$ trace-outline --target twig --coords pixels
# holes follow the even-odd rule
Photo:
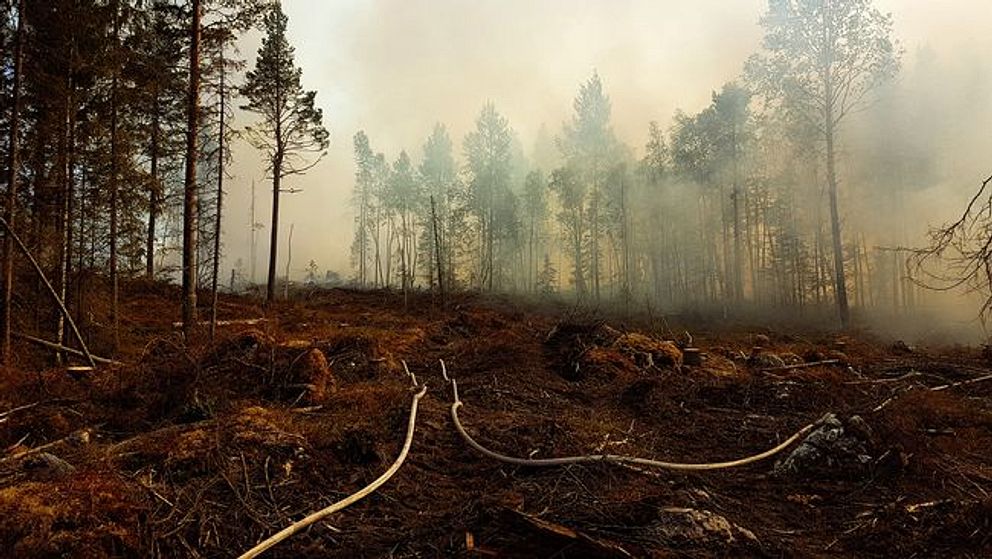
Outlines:
[[[42,402],[36,402],[24,405],[13,408],[5,412],[0,413],[0,418],[5,418],[10,415],[17,412],[26,410],[37,406]]]
[[[893,383],[925,375],[918,371],[912,371],[898,377],[892,378],[875,379],[844,382],[845,385],[881,384]]]
[[[972,384],[992,379],[992,374],[988,374],[980,377],[934,387],[929,390],[934,391],[942,391],[950,388]]]
[[[86,358],[87,356],[85,352],[46,340],[17,332],[11,332],[12,335],[26,341],[54,349],[77,356]],[[122,362],[90,354],[90,357],[93,362],[114,365],[119,365],[123,364]]]
[[[90,432],[89,428],[74,432],[66,437],[12,455],[4,458],[0,458],[0,464],[15,461],[41,452],[59,445],[72,441],[76,441],[85,442],[89,440]]]
[[[761,372],[773,372],[808,368],[817,366],[839,364],[841,360],[835,359],[828,359],[826,360],[795,364],[774,367],[761,369]]]
[[[913,389],[912,385],[901,390],[899,390],[880,404],[871,410],[873,413],[877,413],[886,407],[896,399],[900,396],[912,390]]]

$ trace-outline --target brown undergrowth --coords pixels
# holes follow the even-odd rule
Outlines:
[[[215,342],[183,345],[171,325],[176,292],[167,287],[143,283],[128,287],[129,334],[122,336],[122,364],[75,376],[45,364],[46,354],[24,346],[18,369],[4,375],[0,397],[0,547],[14,557],[231,557],[293,521],[364,486],[390,465],[402,444],[412,389],[402,361],[427,385],[410,457],[396,476],[373,496],[271,549],[270,557],[508,557],[911,556],[981,556],[988,548],[992,515],[992,381],[933,389],[980,376],[989,366],[975,350],[890,348],[858,335],[802,337],[750,330],[692,332],[706,359],[697,367],[681,363],[687,341],[635,323],[624,325],[462,295],[443,308],[427,295],[414,296],[405,309],[402,297],[382,292],[327,291],[307,293],[265,311],[247,298],[225,297],[224,318],[266,318],[257,324],[223,326]],[[829,411],[836,415],[849,456],[824,446],[803,461],[803,471],[779,474],[774,459],[742,468],[704,473],[648,472],[597,464],[543,469],[513,467],[479,456],[456,435],[447,412],[452,398],[440,375],[439,358],[459,380],[464,426],[484,445],[509,455],[542,458],[606,452],[685,462],[723,461],[763,451]],[[840,363],[777,371],[755,348],[786,363],[842,358]]]

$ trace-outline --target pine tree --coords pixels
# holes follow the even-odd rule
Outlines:
[[[294,48],[289,45],[286,35],[288,17],[282,12],[281,3],[275,2],[264,18],[265,37],[259,50],[254,70],[248,72],[241,92],[248,102],[242,108],[259,116],[257,124],[246,128],[247,138],[254,147],[265,152],[268,171],[271,175],[273,195],[269,263],[266,294],[267,303],[275,297],[276,265],[278,236],[279,202],[282,180],[287,176],[303,174],[321,160],[329,143],[329,134],[323,125],[322,109],[315,107],[315,91],[305,91],[301,84],[302,70],[294,65]]]

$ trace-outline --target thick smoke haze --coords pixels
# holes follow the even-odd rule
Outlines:
[[[424,141],[437,121],[446,124],[460,156],[462,139],[485,102],[490,101],[507,117],[530,157],[542,125],[551,136],[559,134],[580,84],[597,71],[613,104],[612,124],[619,139],[641,153],[649,121],[656,120],[667,130],[677,109],[695,113],[709,103],[713,91],[740,76],[746,59],[760,49],[762,31],[757,22],[767,7],[767,0],[586,0],[486,0],[284,0],[283,6],[289,18],[289,37],[303,72],[304,88],[315,89],[333,140],[326,159],[306,176],[293,179],[291,185],[304,191],[284,198],[279,271],[284,270],[288,227],[295,224],[291,275],[298,279],[311,258],[323,269],[350,275],[349,248],[354,226],[350,200],[353,184],[352,135],[365,129],[376,151],[383,151],[391,162],[403,148],[417,162]],[[876,0],[877,7],[893,14],[894,32],[904,50],[902,72],[842,133],[841,189],[846,221],[856,221],[877,234],[877,242],[896,245],[921,244],[927,224],[946,220],[959,211],[980,180],[992,169],[992,35],[988,30],[992,6],[987,0]],[[248,258],[250,182],[256,179],[258,220],[268,222],[270,197],[258,155],[243,144],[235,150],[235,177],[228,186],[231,202],[224,233],[227,269]],[[879,164],[891,149],[925,160],[928,175],[895,183]],[[242,56],[252,65],[259,39],[257,33],[241,42]],[[904,190],[899,202],[906,212],[895,218],[887,192],[896,187]],[[262,276],[267,248],[267,231],[258,236],[258,280]]]

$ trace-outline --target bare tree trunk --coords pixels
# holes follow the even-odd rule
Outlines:
[[[255,181],[253,177],[251,185],[251,202],[250,211],[251,215],[250,234],[250,281],[253,285],[256,281],[257,257],[257,231],[259,225],[256,218],[255,207]]]
[[[367,195],[368,185],[364,185],[362,191],[359,224],[359,283],[362,288],[366,288],[366,266],[368,233],[366,220],[367,218]]]
[[[382,267],[380,246],[381,234],[381,217],[379,207],[376,208],[375,227],[375,232],[374,236],[375,244],[375,276],[374,287],[377,288],[381,287],[382,281]]]
[[[434,240],[436,265],[439,291],[443,307],[445,301],[445,295],[443,266],[441,252],[441,245],[439,233],[435,202],[433,195],[430,196],[432,221]]]
[[[736,121],[733,125],[732,141],[733,145],[733,202],[732,206],[733,214],[734,266],[733,274],[734,288],[734,298],[738,305],[743,301],[743,266],[742,249],[741,196],[739,160],[737,133],[737,126]]]
[[[68,286],[72,264],[72,249],[73,245],[72,218],[74,211],[74,203],[75,191],[74,183],[75,163],[75,120],[73,98],[74,85],[70,74],[66,79],[66,92],[64,102],[64,136],[63,159],[61,163],[63,170],[63,200],[60,224],[61,236],[61,243],[59,255],[59,293],[62,300],[68,305]],[[59,315],[56,334],[57,341],[61,345],[68,334],[64,315]]]
[[[591,245],[592,249],[591,260],[591,269],[593,289],[593,296],[595,301],[599,303],[600,297],[600,264],[599,259],[600,243],[599,238],[600,234],[599,215],[599,199],[600,193],[598,179],[594,177],[592,192],[592,202],[590,210],[590,220],[592,228],[592,234]]]
[[[630,252],[628,234],[628,219],[626,205],[626,186],[622,175],[620,181],[620,186],[621,198],[620,202],[621,210],[621,246],[622,262],[621,266],[622,282],[622,294],[625,313],[629,310],[629,306],[631,295],[630,266]]]
[[[294,228],[294,224],[291,224],[288,236],[287,245],[287,255],[286,270],[284,284],[284,299],[289,299],[289,290],[290,276],[292,253],[292,243]]]
[[[190,31],[191,41],[189,61],[189,82],[187,104],[187,118],[184,193],[183,238],[183,293],[182,316],[184,338],[189,342],[192,338],[197,320],[196,304],[197,300],[197,232],[196,228],[198,205],[196,174],[198,113],[199,109],[201,17],[202,13],[201,0],[193,0],[192,5],[193,14]]]
[[[118,164],[119,150],[118,117],[118,91],[119,81],[115,70],[111,93],[111,125],[110,206],[109,259],[111,290],[111,308],[113,335],[113,346],[115,353],[119,346],[119,288],[117,239],[118,235],[118,207],[119,203]],[[119,30],[117,19],[119,15],[115,13],[115,38]]]
[[[14,246],[13,233],[19,165],[19,135],[21,99],[21,88],[23,64],[23,51],[25,28],[25,0],[18,0],[18,19],[13,58],[13,95],[11,107],[9,134],[8,185],[4,211],[4,217],[10,229],[4,237],[3,250],[3,284],[2,350],[4,366],[9,366],[11,354],[11,334],[13,278],[13,250]]]
[[[850,325],[850,320],[845,278],[844,261],[837,195],[837,183],[835,171],[834,130],[832,122],[833,117],[828,107],[827,114],[826,141],[827,147],[827,174],[834,264],[835,295],[841,326],[846,329]]]
[[[275,296],[276,270],[277,260],[278,225],[279,215],[279,204],[282,173],[282,151],[277,149],[274,159],[272,168],[273,174],[273,195],[270,240],[270,250],[267,280],[266,303],[274,302]],[[281,134],[277,131],[277,135]]]
[[[222,214],[223,202],[223,188],[225,168],[225,116],[226,106],[225,75],[223,45],[220,46],[219,58],[221,63],[219,89],[219,116],[218,153],[218,165],[215,224],[214,231],[214,246],[211,291],[211,316],[209,332],[210,340],[214,339],[216,329],[218,296],[218,282],[221,245]]]
[[[149,280],[154,278],[154,267],[156,222],[159,211],[160,197],[160,188],[158,168],[160,125],[160,101],[158,92],[156,91],[153,102],[150,156],[150,164],[151,186],[149,196],[149,216],[146,243],[146,276]]]

